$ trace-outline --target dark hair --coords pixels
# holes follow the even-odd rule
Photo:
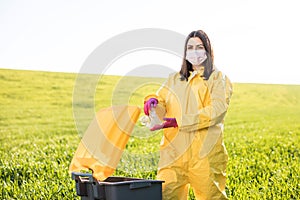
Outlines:
[[[200,30],[198,30],[190,33],[187,37],[185,43],[183,60],[182,65],[180,72],[182,82],[184,80],[186,80],[187,82],[189,75],[190,77],[190,71],[193,71],[192,64],[188,61],[186,59],[187,43],[190,38],[194,37],[198,37],[203,43],[205,50],[206,50],[207,58],[202,64],[204,67],[204,73],[203,75],[206,80],[208,79],[213,71],[213,64],[214,66],[213,59],[214,61],[213,51],[211,46],[210,41],[207,35],[204,31]]]

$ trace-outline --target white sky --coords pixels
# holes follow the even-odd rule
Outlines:
[[[79,72],[80,68],[91,52],[104,42],[113,37],[124,32],[142,28],[159,28],[166,29],[186,35],[194,30],[201,29],[207,33],[212,43],[215,53],[215,63],[219,69],[223,71],[235,82],[277,83],[292,84],[300,84],[300,79],[296,73],[300,67],[300,59],[298,55],[300,44],[300,29],[299,24],[300,14],[297,0],[199,0],[185,1],[163,0],[146,1],[138,0],[113,0],[107,1],[101,0],[95,1],[85,0],[51,0],[47,1],[39,0],[18,1],[14,0],[0,0],[0,68],[21,69],[66,72]],[[124,56],[111,65],[110,73],[121,73],[121,66],[132,66],[153,64],[160,64],[173,67],[177,72],[180,68],[181,60],[173,55],[165,55],[166,52],[148,52]]]

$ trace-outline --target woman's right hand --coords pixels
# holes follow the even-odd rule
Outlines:
[[[158,103],[158,100],[155,98],[151,98],[145,102],[144,105],[144,111],[145,115],[149,116],[149,112],[151,108],[151,106],[154,107],[156,107]]]

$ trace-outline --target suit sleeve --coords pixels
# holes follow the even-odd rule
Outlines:
[[[210,92],[211,104],[198,111],[197,113],[184,115],[182,117],[182,123],[180,129],[189,131],[201,129],[209,127],[223,122],[226,113],[229,105],[229,100],[231,96],[232,90],[232,86],[228,78],[222,76],[222,72],[218,72],[213,75],[212,80],[212,86]]]

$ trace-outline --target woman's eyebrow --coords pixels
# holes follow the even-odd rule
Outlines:
[[[187,46],[203,46],[203,44],[201,43],[197,43],[199,44],[187,44]]]

